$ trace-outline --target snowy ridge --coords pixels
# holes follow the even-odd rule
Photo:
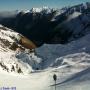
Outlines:
[[[19,61],[15,56],[15,53],[10,52],[12,53],[8,52],[0,52],[0,67],[1,73],[3,70],[8,72],[11,73],[9,72],[19,73],[25,73],[23,74],[27,73],[31,73],[30,72],[32,69],[29,65]],[[20,72],[19,71],[19,69],[21,69]]]
[[[58,66],[62,65],[60,66],[64,65],[72,69],[72,68],[76,69],[75,68],[83,70],[84,69],[88,67],[90,67],[90,54],[83,52],[81,53],[71,54],[64,57],[57,58],[54,64],[50,66],[56,66],[60,65]]]
[[[12,31],[11,29],[6,28],[6,27],[2,26],[2,25],[0,26],[0,37],[1,39],[5,39],[8,40],[9,42],[14,42],[14,40],[12,39],[13,37],[17,37],[17,35],[19,34],[14,32],[14,31]],[[12,37],[12,38],[11,38]]]
[[[16,42],[17,40],[18,33],[17,33],[12,30],[5,27],[1,25],[0,28],[0,68],[1,72],[3,71],[10,72],[19,73],[19,72],[23,74],[27,74],[31,72],[35,69],[40,68],[39,64],[42,60],[36,56],[35,56],[34,52],[30,53],[29,52],[27,49],[23,50],[17,48],[21,47],[24,48],[21,46]],[[13,46],[14,44],[18,46],[17,47],[16,49],[12,49],[15,47]]]
[[[74,12],[73,14],[68,17],[68,20],[70,20],[77,17],[81,15],[82,14],[78,12]]]

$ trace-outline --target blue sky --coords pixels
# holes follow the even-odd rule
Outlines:
[[[56,8],[60,8],[66,6],[71,6],[77,4],[79,4],[85,2],[89,2],[90,0],[0,0],[0,11],[5,11],[9,10],[7,11],[16,10],[24,10],[31,9],[33,7],[38,7],[47,6],[52,8],[52,7]]]

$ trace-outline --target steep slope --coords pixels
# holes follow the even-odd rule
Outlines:
[[[44,68],[52,65],[53,64],[54,64],[56,58],[62,56],[71,55],[76,53],[80,53],[84,52],[88,54],[89,52],[90,54],[90,44],[89,40],[90,38],[90,34],[88,34],[82,38],[75,41],[72,41],[71,43],[64,45],[59,45],[61,44],[55,45],[48,45],[46,44],[41,47],[37,49],[36,50],[36,51],[38,55],[38,56],[42,57],[44,61],[43,62],[44,67],[43,65]],[[59,64],[58,61],[57,63]]]
[[[34,52],[29,53],[29,50],[26,49],[22,46],[17,43],[17,38],[19,34],[10,29],[7,28],[1,25],[0,28],[0,68],[1,72],[4,71],[10,72],[21,73],[26,74],[32,72],[34,68],[35,69],[40,68],[39,65],[39,64],[41,61],[41,59],[36,56],[35,56]]]

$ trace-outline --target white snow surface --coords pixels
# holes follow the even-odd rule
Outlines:
[[[68,20],[70,20],[79,16],[80,14],[81,16],[81,13],[76,11],[72,14],[70,16],[69,14]]]

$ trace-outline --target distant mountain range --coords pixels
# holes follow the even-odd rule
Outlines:
[[[11,11],[11,16],[9,15],[10,13],[3,15],[4,17],[0,19],[0,24],[1,24],[7,27],[12,29],[26,37],[37,47],[38,47],[44,44],[44,43],[49,44],[65,44],[69,42],[77,39],[83,36],[88,32],[89,32],[90,26],[90,4],[88,1],[87,3],[73,6],[71,7],[65,7],[61,9],[51,9],[47,7],[39,8],[32,8],[31,10],[25,11],[15,11],[13,14]],[[31,49],[36,47],[34,47],[32,45]],[[2,14],[1,15],[2,17]]]

